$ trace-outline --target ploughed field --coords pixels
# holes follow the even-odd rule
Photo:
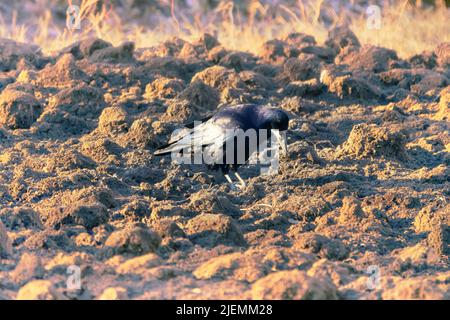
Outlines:
[[[89,39],[74,44],[52,56],[44,56],[38,47],[0,39],[0,253],[0,299],[30,298],[83,299],[115,298],[146,299],[450,299],[450,206],[450,42],[404,60],[390,49],[360,44],[355,35],[343,27],[331,30],[327,42],[318,44],[313,36],[297,33],[264,43],[257,55],[227,49],[207,33],[192,44],[176,38],[156,47],[136,49],[132,42],[115,47],[100,39]],[[259,176],[259,166],[244,166],[240,171],[248,185],[243,191],[233,191],[220,173],[208,172],[204,165],[176,165],[167,157],[155,157],[152,153],[166,142],[173,130],[228,105],[254,103],[280,107],[290,113],[289,156],[281,159],[279,175]],[[79,274],[81,289],[76,281]]]

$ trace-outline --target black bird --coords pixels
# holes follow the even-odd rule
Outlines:
[[[154,154],[158,156],[170,154],[174,157],[183,156],[194,157],[194,164],[200,160],[207,164],[210,169],[221,169],[229,183],[234,186],[229,174],[231,168],[240,183],[240,187],[245,187],[245,182],[237,172],[238,167],[246,163],[252,155],[263,150],[271,140],[272,134],[284,153],[287,154],[287,146],[285,134],[289,124],[289,117],[283,110],[252,104],[244,104],[224,108],[212,116],[202,119],[199,125],[191,124],[174,133],[166,145],[157,150]],[[201,158],[196,160],[195,156],[200,154]]]

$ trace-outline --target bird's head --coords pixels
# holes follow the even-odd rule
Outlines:
[[[288,129],[289,123],[289,119],[288,115],[283,111],[284,110],[271,108],[264,110],[263,117],[263,119],[261,127],[262,128],[270,130],[273,129],[281,131],[285,131]]]
[[[265,110],[264,109],[262,125],[261,128],[269,130],[274,130],[274,134],[285,156],[288,153],[287,148],[286,132],[288,128],[289,124],[289,118],[286,112],[280,109],[269,108]]]

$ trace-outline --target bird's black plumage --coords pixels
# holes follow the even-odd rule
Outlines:
[[[211,117],[204,122],[194,127],[184,129],[172,136],[167,145],[156,151],[154,155],[162,155],[180,152],[185,152],[190,153],[195,152],[195,146],[199,147],[203,153],[209,156],[210,163],[207,163],[211,169],[221,169],[224,174],[227,174],[232,167],[235,171],[241,165],[248,160],[253,153],[258,152],[259,145],[271,139],[271,130],[274,129],[284,132],[288,129],[289,119],[286,113],[282,110],[253,104],[243,104],[224,108]],[[239,145],[236,141],[241,137],[235,132],[248,132],[252,128],[256,134],[257,144],[258,148],[254,151],[246,138],[244,145]],[[226,158],[227,147],[232,145],[234,149],[234,158]],[[258,133],[263,131],[259,129],[266,129],[267,135],[264,136]]]

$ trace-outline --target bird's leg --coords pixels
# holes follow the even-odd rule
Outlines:
[[[235,183],[234,183],[229,175],[230,174],[224,174],[225,178],[226,178],[230,185],[230,187],[233,191],[237,191],[238,189],[238,188]]]
[[[228,174],[224,174],[225,177],[230,184],[233,184],[233,182],[229,175]]]
[[[234,170],[234,174],[239,181],[240,183],[239,188],[242,189],[246,188],[246,186],[247,186],[245,182],[239,174],[235,171]]]
[[[237,190],[241,189],[240,185],[237,184],[233,182],[233,181],[228,173],[225,173],[224,175],[227,180],[230,185],[231,190],[235,191],[239,191]]]

